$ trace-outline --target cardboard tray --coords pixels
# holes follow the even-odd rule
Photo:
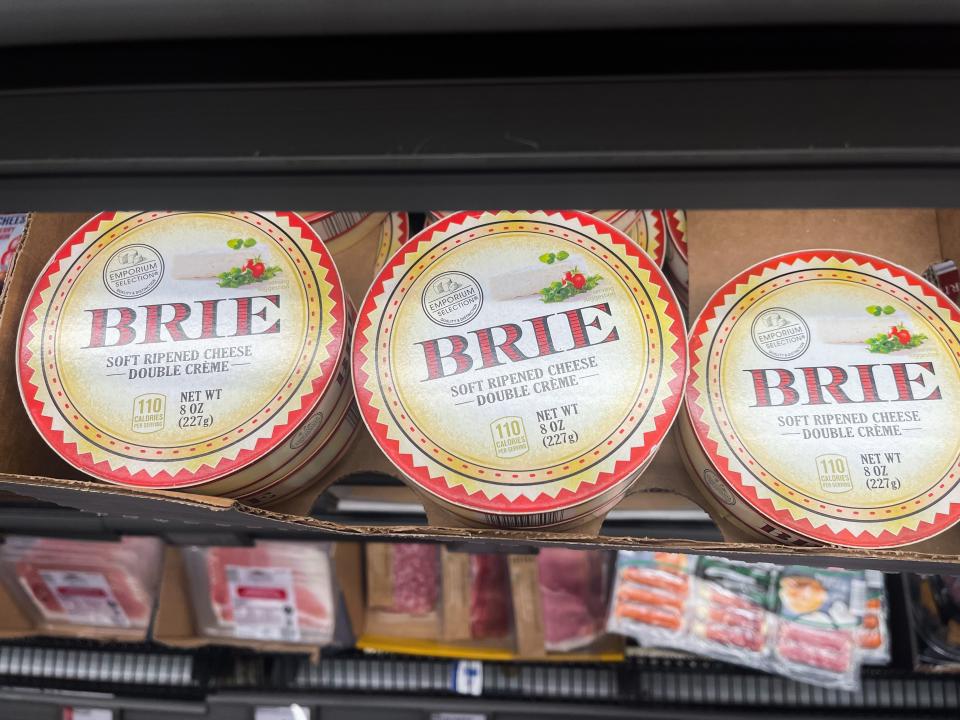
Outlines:
[[[558,544],[570,546],[669,550],[726,555],[742,559],[804,562],[884,569],[930,570],[960,563],[960,525],[928,542],[904,550],[872,551],[838,548],[797,548],[754,541],[708,503],[684,472],[672,438],[668,437],[651,468],[641,477],[634,491],[641,493],[672,493],[688,498],[709,513],[723,533],[725,543],[637,537],[597,537],[598,523],[569,532],[487,530],[459,527],[455,519],[428,506],[429,527],[353,526],[317,520],[306,515],[319,493],[339,478],[363,472],[397,473],[363,429],[348,454],[311,489],[268,511],[233,500],[175,492],[138,490],[91,481],[54,454],[31,425],[22,404],[16,382],[14,349],[22,307],[40,270],[59,245],[88,218],[89,214],[34,214],[30,222],[0,299],[0,357],[0,405],[5,419],[0,437],[0,490],[92,513],[118,515],[141,524],[143,533],[165,534],[174,529],[187,534],[192,530],[249,536],[261,535],[345,539],[411,539],[462,540],[508,546]],[[955,211],[913,210],[831,211],[689,212],[692,312],[696,311],[716,285],[750,263],[786,249],[833,245],[872,252],[919,271],[943,255],[955,257],[960,249],[960,219]],[[372,272],[378,229],[362,242],[351,246],[350,258],[334,258],[344,264],[347,289],[356,302],[360,299]],[[36,532],[56,534],[57,527],[37,527]]]

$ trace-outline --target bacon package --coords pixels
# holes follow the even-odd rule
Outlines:
[[[678,410],[686,366],[685,330],[678,304],[662,272],[631,239],[606,222],[578,211],[459,212],[435,223],[407,242],[386,264],[369,289],[360,312],[353,343],[354,383],[360,410],[373,438],[427,505],[451,513],[468,526],[573,528],[596,522],[624,496],[657,452]]]
[[[852,691],[859,688],[861,660],[857,635],[862,622],[866,589],[862,572],[788,566],[780,575],[778,592],[780,604],[779,620],[773,656],[773,667],[778,673],[819,685]]]
[[[692,570],[694,558],[682,554],[647,551],[619,551],[617,562],[617,573],[607,630],[633,637],[643,646],[681,647],[686,638],[689,624],[688,606],[692,595]]]
[[[540,595],[544,628],[544,643],[546,651],[563,652],[586,646],[595,641],[605,630],[608,606],[609,578],[611,553],[600,550],[580,550],[561,548],[541,548],[537,556]]]
[[[159,580],[162,557],[162,542],[157,538],[126,536],[115,542],[8,536],[0,551],[0,566],[5,584],[40,628],[49,631],[66,631],[70,628],[110,629],[110,636],[133,640],[144,639],[151,619]]]
[[[312,542],[257,540],[252,547],[192,546],[182,549],[197,627],[206,637],[247,639],[316,645],[326,645],[332,641],[335,625],[335,610],[329,544]]]

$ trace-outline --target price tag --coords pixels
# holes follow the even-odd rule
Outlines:
[[[311,716],[310,708],[294,704],[284,706],[272,706],[256,707],[254,711],[254,720],[310,720]]]
[[[291,569],[287,568],[269,567],[264,568],[228,565],[226,569],[229,596],[233,609],[237,637],[294,642],[301,640]]]
[[[82,708],[64,707],[62,715],[63,720],[113,720],[114,714],[113,709],[95,708],[86,707]]]
[[[482,662],[474,660],[455,661],[452,670],[452,680],[453,690],[457,693],[465,695],[478,696],[482,695],[483,681],[483,667]]]
[[[50,569],[38,571],[50,592],[71,622],[81,624],[92,624],[126,628],[131,626],[130,620],[117,600],[107,579],[103,574],[98,572]]]

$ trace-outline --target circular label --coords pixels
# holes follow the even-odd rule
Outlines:
[[[421,307],[428,318],[436,324],[448,327],[456,327],[468,323],[478,315],[483,305],[483,291],[478,281],[464,272],[454,271],[446,271],[431,277],[424,285],[421,295]]]
[[[124,299],[131,299],[143,297],[155,289],[163,278],[164,266],[163,259],[159,252],[152,247],[142,244],[131,244],[116,251],[110,256],[103,268],[103,283],[107,290],[116,297]]]
[[[838,250],[816,250],[772,258],[734,278],[713,297],[694,325],[687,405],[698,438],[719,475],[746,502],[777,525],[816,541],[864,547],[896,546],[930,537],[960,519],[956,477],[960,476],[960,428],[954,406],[960,397],[960,315],[941,293],[912,272],[869,256]]]
[[[806,351],[810,343],[810,331],[805,321],[796,313],[785,308],[774,307],[766,309],[757,314],[751,326],[751,337],[758,350],[771,359],[785,361],[798,358]]]
[[[407,251],[387,264],[367,295],[355,335],[354,380],[364,418],[381,447],[416,485],[455,507],[495,514],[565,510],[605,494],[629,478],[653,452],[676,413],[685,364],[684,332],[678,306],[658,268],[624,234],[582,212],[469,212],[452,215],[408,242]]]
[[[36,426],[57,452],[80,469],[104,480],[154,487],[178,487],[205,483],[245,468],[285,442],[316,408],[326,391],[342,353],[345,318],[339,278],[320,240],[304,221],[292,213],[216,212],[101,213],[73,234],[44,270],[25,308],[21,324],[19,377],[22,394]]]
[[[717,498],[726,505],[733,506],[737,503],[730,488],[717,473],[709,469],[704,469],[703,474],[703,479],[705,483],[714,493]]]

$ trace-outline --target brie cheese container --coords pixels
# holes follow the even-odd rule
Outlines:
[[[408,212],[389,212],[383,223],[379,240],[374,266],[374,271],[378,271],[397,251],[409,238],[409,229],[410,225]]]
[[[667,209],[659,211],[664,220],[665,232],[667,237],[666,252],[666,265],[675,284],[679,299],[686,305],[687,301],[689,285],[688,252],[686,233],[686,215],[684,210],[674,209]]]
[[[667,242],[666,222],[663,210],[587,210],[586,212],[599,218],[625,233],[637,245],[646,252],[659,268],[664,266],[667,250]],[[451,211],[429,211],[427,221],[434,222],[450,215]]]
[[[18,384],[31,421],[50,446],[70,464],[99,480],[139,488],[171,489],[241,498],[255,504],[270,504],[310,484],[343,453],[359,420],[350,390],[348,343],[352,318],[337,271],[323,242],[301,217],[291,212],[156,212],[102,212],[73,233],[42,271],[24,308],[18,338]]]
[[[864,548],[897,547],[929,539],[960,520],[960,420],[956,410],[960,395],[960,313],[944,294],[913,272],[878,258],[850,251],[829,249],[801,251],[774,257],[748,268],[717,291],[690,329],[690,374],[685,393],[685,415],[678,424],[688,466],[714,507],[732,516],[742,526],[778,542],[801,545],[824,544]]]
[[[658,449],[679,408],[686,367],[685,331],[678,304],[660,269],[628,236],[598,218],[580,211],[472,212],[453,213],[412,238],[381,270],[364,300],[353,338],[353,377],[360,411],[375,441],[424,500],[454,514],[467,525],[563,529],[603,515],[624,495]]]

